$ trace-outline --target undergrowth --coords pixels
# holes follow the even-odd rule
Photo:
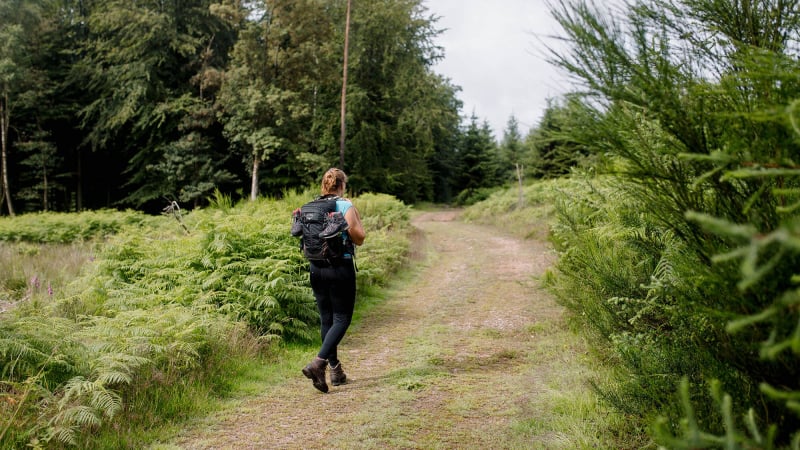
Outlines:
[[[488,198],[465,209],[460,218],[466,221],[493,225],[516,236],[524,238],[547,238],[549,225],[555,218],[555,206],[558,199],[565,195],[569,195],[580,182],[572,178],[555,178],[557,179],[539,180],[528,183],[520,189],[516,187],[510,189],[498,190],[491,194]]]
[[[752,226],[735,224],[697,212],[686,212],[687,219],[701,225],[701,231],[693,231],[709,251],[698,251],[699,246],[679,229],[655,214],[639,187],[615,176],[582,176],[576,173],[569,179],[539,182],[525,188],[521,208],[517,189],[499,193],[463,212],[470,220],[502,224],[519,235],[526,235],[544,219],[560,259],[544,280],[559,302],[567,308],[572,325],[586,337],[603,369],[593,383],[597,395],[627,420],[617,432],[631,437],[646,432],[651,437],[650,447],[679,448],[798,448],[794,369],[797,361],[791,354],[800,348],[796,325],[797,283],[796,267],[797,221],[791,217],[777,229],[764,234]],[[536,212],[535,198],[548,205]]]
[[[3,255],[12,258],[20,252],[35,253],[42,243],[91,241],[94,249],[71,281],[60,281],[58,289],[46,295],[8,297],[6,304],[13,304],[0,318],[0,447],[63,447],[100,448],[128,446],[155,423],[178,421],[204,407],[203,398],[224,396],[237,372],[247,369],[247,361],[268,359],[270,352],[289,342],[312,342],[317,336],[317,313],[308,283],[307,264],[299,250],[298,241],[289,235],[291,210],[313,197],[312,193],[286,193],[282,200],[265,199],[233,205],[227,198],[218,198],[214,206],[182,215],[180,225],[170,217],[148,217],[129,212],[99,215],[113,218],[112,225],[97,225],[97,213],[36,215],[37,233],[12,231],[32,223],[26,216],[0,219],[0,227],[13,243]],[[367,194],[353,200],[363,216],[368,241],[358,252],[359,282],[362,287],[382,285],[404,264],[408,249],[409,208],[390,196]],[[72,230],[96,230],[65,233],[47,228],[69,223]],[[65,262],[53,260],[49,267],[57,266]],[[4,292],[11,292],[5,280]]]

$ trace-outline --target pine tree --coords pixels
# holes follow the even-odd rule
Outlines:
[[[654,404],[660,404],[665,423],[679,423],[687,408],[673,395],[679,378],[686,377],[694,383],[720,381],[715,391],[693,395],[694,409],[711,437],[704,445],[723,435],[733,446],[750,441],[737,431],[747,427],[740,419],[752,407],[751,431],[765,428],[767,419],[780,431],[770,438],[777,446],[796,440],[798,417],[791,400],[800,390],[800,365],[795,350],[798,316],[785,305],[795,304],[797,271],[800,255],[793,247],[796,237],[797,208],[792,206],[800,187],[796,162],[798,129],[793,126],[794,104],[799,90],[793,44],[800,36],[800,17],[796,1],[721,2],[698,0],[642,0],[614,13],[584,1],[562,1],[554,11],[571,44],[570,51],[555,54],[554,61],[583,83],[582,107],[568,114],[582,125],[569,127],[570,138],[608,161],[615,192],[594,193],[581,204],[590,206],[591,227],[574,229],[576,247],[566,259],[576,286],[599,285],[590,290],[596,297],[580,299],[583,305],[603,305],[593,317],[577,303],[572,302],[614,349],[630,375],[619,390],[605,392],[619,407],[652,421]],[[628,283],[605,271],[611,266],[631,278]],[[717,405],[723,391],[731,394],[726,407]],[[700,444],[672,441],[670,445],[692,448]],[[600,233],[614,245],[602,244]]]

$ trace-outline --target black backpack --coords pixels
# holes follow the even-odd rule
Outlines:
[[[310,260],[325,261],[341,258],[345,253],[345,243],[340,234],[328,239],[321,238],[320,234],[325,228],[328,223],[326,219],[332,213],[336,211],[336,201],[340,198],[336,196],[321,196],[307,203],[300,208],[300,215],[294,219],[300,223],[300,227],[293,227],[293,235],[297,235],[294,228],[301,230],[301,248],[306,258]]]

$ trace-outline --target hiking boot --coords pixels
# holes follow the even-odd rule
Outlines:
[[[326,382],[325,375],[327,361],[317,357],[305,367],[301,371],[307,378],[311,379],[314,387],[324,393],[327,393],[329,388]]]
[[[335,367],[333,366],[330,367],[330,378],[332,386],[338,386],[346,383],[346,375],[343,370],[341,363],[338,363]]]
[[[326,224],[325,228],[320,232],[319,237],[323,239],[328,239],[333,237],[340,233],[349,229],[349,225],[341,212],[330,212],[325,220]]]
[[[303,232],[302,225],[301,216],[301,212],[300,207],[293,212],[292,217],[291,235],[295,237],[301,236]]]

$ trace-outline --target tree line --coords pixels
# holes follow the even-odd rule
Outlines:
[[[132,207],[156,212],[168,198],[191,207],[201,205],[217,190],[239,198],[279,194],[286,189],[309,186],[329,166],[339,164],[340,116],[346,10],[345,0],[149,0],[132,2],[119,0],[0,0],[0,129],[2,136],[2,187],[0,214],[43,210],[70,211],[108,207]],[[465,122],[460,114],[459,88],[431,68],[444,54],[433,40],[441,31],[420,0],[365,0],[354,3],[350,27],[344,168],[352,175],[350,186],[356,192],[371,191],[389,193],[405,201],[451,201],[460,193],[506,183],[509,158],[504,157],[491,129],[474,116]]]

